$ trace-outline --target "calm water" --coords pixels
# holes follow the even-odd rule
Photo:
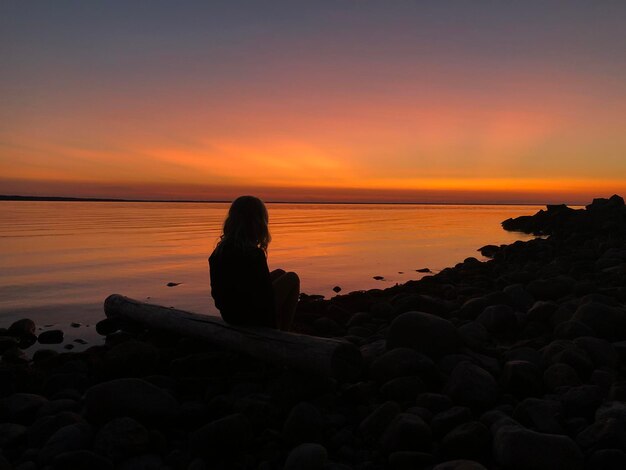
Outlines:
[[[103,317],[102,302],[112,292],[152,302],[207,314],[217,313],[210,296],[207,257],[214,247],[228,204],[52,202],[0,202],[0,326],[5,326],[14,319],[28,315],[40,324],[56,325],[64,328],[72,321],[89,324]],[[414,270],[426,267],[436,271],[456,263],[469,256],[480,256],[476,249],[488,243],[509,243],[525,235],[504,232],[499,223],[508,217],[537,212],[534,206],[350,205],[268,204],[272,237],[268,260],[271,269],[279,267],[300,273],[303,292],[331,296],[333,286],[340,285],[345,293],[355,290],[386,287],[422,276]],[[166,287],[167,282],[179,282],[180,286]],[[372,276],[384,276],[385,280],[376,282]]]

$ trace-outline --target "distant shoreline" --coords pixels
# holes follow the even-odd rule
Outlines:
[[[134,203],[220,203],[227,204],[233,202],[229,200],[168,200],[164,199],[158,200],[134,199],[102,198],[90,198],[47,196],[0,195],[0,202],[4,201],[19,202],[111,202]],[[379,202],[373,201],[369,202],[337,201],[275,201],[267,200],[266,203],[273,204],[299,204],[332,205],[338,204],[347,205],[434,205],[493,206],[544,206],[546,203],[493,203],[485,202],[479,203],[457,202]]]

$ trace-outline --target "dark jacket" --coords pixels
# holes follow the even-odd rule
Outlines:
[[[264,251],[259,248],[253,247],[246,249],[240,249],[227,242],[223,242],[209,257],[209,265],[211,288],[211,293],[223,319],[228,323],[238,325],[261,326],[276,328],[276,319],[274,293],[266,258]]]

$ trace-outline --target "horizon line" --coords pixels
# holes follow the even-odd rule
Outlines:
[[[232,203],[232,200],[219,200],[171,199],[138,199],[83,197],[47,196],[0,195],[0,201],[29,202],[27,201],[38,202],[114,202],[163,203],[216,203],[225,204]],[[304,204],[327,205],[335,204],[352,205],[366,205],[370,204],[381,205],[453,205],[474,206],[478,205],[525,206],[544,206],[548,204],[544,203],[532,202],[438,202],[380,201],[305,201],[265,200],[263,202],[269,204]],[[576,206],[580,204],[568,204]]]

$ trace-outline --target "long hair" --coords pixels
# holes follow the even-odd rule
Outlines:
[[[268,212],[264,204],[259,198],[252,196],[239,196],[231,205],[223,226],[223,232],[217,245],[218,250],[224,242],[231,243],[238,248],[242,249],[259,247],[267,254],[267,248],[271,240],[268,225]]]

